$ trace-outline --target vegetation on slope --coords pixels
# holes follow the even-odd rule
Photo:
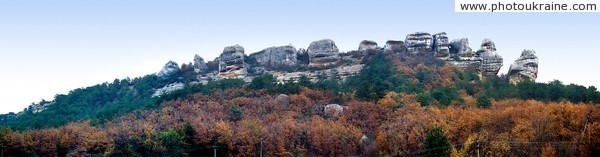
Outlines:
[[[19,116],[3,115],[1,124],[18,130],[1,127],[0,132],[0,147],[5,154],[14,156],[29,155],[54,156],[96,154],[120,156],[204,156],[211,155],[216,147],[218,155],[252,156],[261,153],[278,156],[381,155],[406,156],[422,155],[449,156],[473,156],[477,153],[496,156],[521,156],[553,153],[568,156],[582,156],[597,155],[600,143],[600,105],[600,94],[594,86],[588,88],[577,85],[564,85],[558,81],[547,83],[523,82],[514,86],[499,78],[480,79],[472,72],[460,70],[425,54],[410,55],[379,53],[368,58],[365,67],[359,74],[341,82],[334,78],[322,78],[316,83],[310,82],[307,77],[278,84],[272,75],[264,75],[256,78],[246,86],[242,80],[232,79],[211,82],[206,85],[188,84],[184,89],[151,99],[152,89],[177,81],[190,83],[191,78],[179,74],[164,80],[151,75],[130,81],[124,80],[76,90],[67,95],[57,95],[54,105],[39,113],[25,113]],[[323,111],[326,104],[340,104],[346,106],[342,112]],[[289,98],[275,99],[280,94],[288,94]]]

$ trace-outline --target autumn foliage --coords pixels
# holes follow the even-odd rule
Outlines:
[[[399,55],[383,56],[371,64],[390,64],[374,66],[388,70],[376,69],[391,73],[376,77],[375,81],[357,79],[379,74],[375,72],[362,72],[365,76],[351,78],[347,86],[334,90],[329,90],[318,87],[332,82],[311,84],[305,80],[295,85],[291,80],[287,86],[271,83],[272,77],[261,77],[249,88],[240,80],[228,80],[182,91],[166,96],[152,109],[137,109],[114,118],[78,121],[54,128],[26,130],[15,130],[0,126],[0,147],[2,155],[12,156],[241,156],[356,156],[600,156],[600,105],[594,100],[598,94],[595,88],[580,88],[574,85],[563,86],[559,81],[548,84],[527,82],[523,84],[514,85],[482,80],[472,73],[461,71],[454,67],[439,61]],[[554,89],[569,94],[557,95],[551,92],[531,92],[528,87],[536,89]],[[339,106],[331,111],[325,111],[325,105]]]
[[[422,155],[426,150],[426,138],[431,129],[437,126],[441,128],[451,145],[452,156],[472,156],[477,154],[489,156],[544,156],[549,155],[590,156],[600,150],[600,106],[593,104],[575,104],[567,102],[547,103],[531,100],[527,101],[514,99],[494,101],[489,109],[472,106],[459,105],[442,108],[420,106],[412,95],[389,93],[378,103],[353,100],[347,103],[342,114],[335,116],[323,112],[323,105],[335,100],[333,95],[321,91],[305,89],[300,94],[291,94],[289,104],[278,104],[272,95],[233,89],[220,92],[217,96],[209,96],[198,94],[186,99],[164,103],[162,109],[132,113],[98,126],[91,126],[86,122],[71,123],[59,128],[18,132],[7,129],[2,130],[2,147],[4,155],[78,156],[89,154],[124,156],[142,156],[185,155],[194,156],[211,155],[216,147],[218,155],[255,156],[261,153],[276,156],[327,156],[378,155],[409,156]],[[238,106],[241,113],[241,119],[233,120],[231,106]],[[191,128],[192,133],[185,133],[186,125]],[[394,107],[401,103],[403,107]]]

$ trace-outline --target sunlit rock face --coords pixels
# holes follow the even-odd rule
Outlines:
[[[406,46],[407,48],[407,52],[411,53],[426,52],[431,52],[432,50],[433,39],[431,35],[432,34],[430,34],[426,32],[415,32],[417,33],[412,33],[407,35],[405,41]]]
[[[295,47],[294,47],[290,45],[286,46],[282,46],[274,47],[267,48],[261,51],[251,54],[248,56],[249,60],[254,61],[255,61],[258,66],[276,67],[277,66],[293,66],[297,64],[298,63],[298,59],[297,58],[298,52]]]
[[[320,40],[311,42],[307,50],[307,52],[309,56],[309,67],[315,67],[317,68],[324,67],[337,64],[340,61],[339,50],[335,44],[336,43],[332,40],[328,39],[322,39],[324,40]]]
[[[481,68],[482,75],[485,77],[496,76],[503,65],[503,58],[499,55],[497,54],[496,50],[495,43],[489,39],[484,39],[482,42],[481,47],[476,53],[476,55],[480,57],[482,59]]]
[[[508,78],[509,82],[515,84],[526,80],[533,81],[537,78],[538,68],[538,62],[539,64],[538,57],[534,54],[537,53],[533,50],[524,50],[519,58],[510,66],[508,74]]]
[[[433,35],[433,49],[435,53],[435,56],[436,58],[445,60],[446,59],[450,56],[449,45],[449,40],[447,35],[445,32],[441,32]]]
[[[204,73],[208,68],[208,67],[205,61],[202,57],[197,54],[196,54],[194,58],[194,64],[193,62],[194,71],[197,73]]]
[[[399,53],[407,51],[405,45],[403,41],[392,40],[388,40],[385,45],[384,48],[384,52],[388,53],[392,52]]]
[[[358,51],[375,51],[379,50],[378,44],[376,42],[368,40],[364,40],[360,42],[358,49]]]
[[[246,65],[244,61],[244,49],[242,46],[236,45],[232,45],[234,46],[229,46],[224,48],[223,52],[219,57],[219,77],[224,78],[242,78],[246,76],[247,72]]]
[[[179,72],[180,70],[180,68],[177,63],[173,61],[168,61],[164,66],[157,74],[157,76],[162,77],[166,77]]]

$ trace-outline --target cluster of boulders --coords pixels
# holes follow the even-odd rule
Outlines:
[[[425,32],[415,32],[407,35],[404,41],[396,40],[388,40],[382,48],[376,42],[369,40],[364,40],[359,43],[358,50],[345,53],[340,51],[333,40],[325,39],[311,42],[307,49],[298,49],[290,45],[267,48],[258,52],[246,55],[242,46],[236,45],[225,47],[220,56],[213,61],[207,62],[197,54],[194,58],[193,67],[195,72],[199,74],[198,78],[202,81],[229,78],[242,78],[248,82],[252,77],[266,73],[272,73],[280,82],[284,80],[295,79],[303,75],[314,80],[319,74],[343,79],[348,76],[355,74],[362,69],[361,58],[370,52],[400,53],[411,54],[423,53],[433,55],[437,58],[460,68],[474,71],[482,77],[496,76],[503,65],[503,59],[497,52],[495,43],[489,39],[484,39],[477,51],[473,51],[469,45],[469,40],[465,38],[450,41],[446,32],[432,34]],[[512,84],[525,80],[535,80],[537,76],[537,68],[538,60],[533,50],[526,50],[516,62],[512,64],[507,77]],[[166,76],[180,71],[177,63],[169,61],[157,75]]]

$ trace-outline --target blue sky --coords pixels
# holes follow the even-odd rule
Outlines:
[[[600,66],[600,51],[597,47],[600,35],[598,28],[600,15],[596,13],[454,13],[453,1],[429,0],[401,1],[306,0],[240,1],[227,0],[213,1],[192,1],[180,0],[170,1],[114,0],[92,1],[70,0],[43,1],[25,0],[21,1],[0,1],[0,102],[0,113],[16,112],[41,99],[51,100],[55,94],[64,94],[73,89],[111,81],[117,78],[136,77],[157,72],[169,59],[181,63],[193,61],[194,53],[212,61],[225,46],[239,44],[245,47],[247,54],[268,47],[292,44],[298,48],[306,48],[311,41],[327,38],[335,40],[342,52],[357,49],[359,41],[367,39],[383,44],[388,39],[404,40],[406,34],[418,31],[435,33],[443,31],[448,33],[450,39],[469,38],[472,49],[478,49],[483,38],[489,38],[495,41],[499,53],[504,59],[504,66],[499,73],[506,73],[510,65],[520,54],[523,49],[534,49],[540,59],[538,82],[546,82],[557,79],[567,83],[600,86],[600,75],[597,70]]]

